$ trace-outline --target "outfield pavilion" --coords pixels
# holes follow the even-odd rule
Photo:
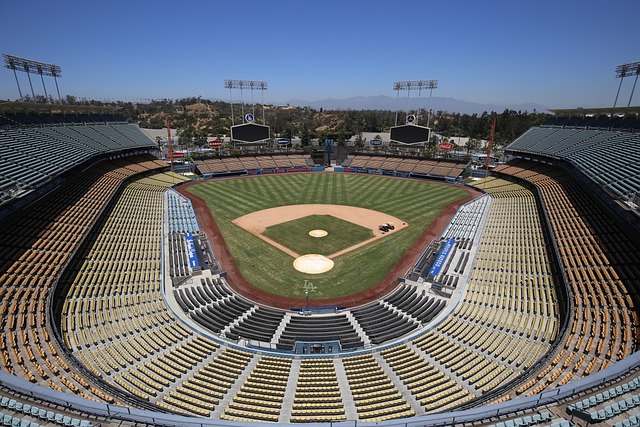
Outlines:
[[[185,180],[158,159],[155,142],[110,111],[69,109],[60,113],[3,105],[0,140],[3,146],[1,275],[3,332],[0,340],[3,422],[7,425],[101,424],[236,425],[251,422],[363,423],[433,425],[469,424],[536,425],[636,425],[638,400],[638,258],[639,126],[637,109],[598,110],[592,118],[579,111],[559,111],[556,119],[527,131],[507,148],[512,160],[475,185],[486,195],[462,208],[442,237],[456,240],[457,252],[439,280],[465,290],[454,309],[427,313],[441,298],[426,299],[410,283],[366,306],[349,308],[329,321],[343,325],[334,331],[351,351],[332,356],[301,357],[290,352],[291,338],[266,328],[256,340],[276,344],[274,351],[257,350],[236,340],[259,325],[291,323],[296,316],[254,303],[227,285],[211,252],[206,275],[196,275],[184,261],[183,231],[200,231],[188,201],[170,189]],[[445,181],[447,177],[458,178],[463,165],[431,160],[356,155],[349,159],[350,173],[389,171],[415,178]],[[272,155],[202,161],[197,166],[211,175],[242,175],[270,168],[296,173],[311,167],[306,157]],[[199,316],[209,332],[204,333],[180,320],[180,312]],[[161,286],[164,273],[182,283],[166,299]],[[393,331],[377,328],[375,319],[384,319]]]

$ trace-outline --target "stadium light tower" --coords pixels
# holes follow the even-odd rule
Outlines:
[[[253,101],[253,90],[260,90],[262,94],[262,104],[263,108],[262,121],[265,122],[264,103],[264,91],[267,90],[267,82],[263,81],[245,80],[234,80],[226,79],[224,83],[224,87],[230,90],[232,121],[232,125],[235,125],[232,96],[232,89],[239,89],[241,98],[241,108],[242,116],[245,117],[244,111],[243,92],[244,88],[250,90],[252,95],[252,113],[255,118],[255,105]]]
[[[3,54],[5,61],[5,68],[13,70],[21,101],[24,100],[18,79],[16,71],[21,71],[27,73],[33,99],[35,102],[35,94],[31,79],[31,72],[34,72],[40,75],[44,90],[46,99],[48,100],[48,94],[44,80],[44,76],[53,77],[55,82],[59,102],[62,102],[57,81],[57,77],[61,77],[61,68],[57,65],[31,60],[7,54]]]
[[[438,80],[410,80],[408,81],[396,81],[393,85],[393,89],[397,91],[397,98],[401,90],[407,90],[407,96],[409,96],[411,90],[418,90],[418,98],[420,98],[422,89],[430,89],[428,113],[427,127],[429,127],[430,118],[431,112],[431,106],[432,90],[438,87]],[[396,127],[397,125],[397,110],[396,112]],[[418,118],[416,114],[416,124]]]
[[[640,74],[640,60],[635,62],[628,63],[622,64],[617,66],[615,70],[616,74],[616,78],[621,78],[620,82],[614,103],[613,107],[615,108],[617,103],[618,98],[624,77],[633,76],[635,75],[635,79],[627,107],[629,107],[633,96],[638,78]]]

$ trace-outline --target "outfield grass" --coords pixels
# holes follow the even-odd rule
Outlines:
[[[232,255],[239,270],[248,282],[261,289],[277,295],[303,298],[305,281],[311,281],[317,290],[310,295],[310,299],[320,299],[349,295],[366,289],[380,281],[437,216],[445,205],[465,197],[467,193],[459,188],[434,183],[365,175],[333,173],[309,173],[305,174],[287,174],[208,181],[189,187],[188,191],[206,201]],[[347,205],[365,208],[383,212],[407,222],[410,226],[335,259],[334,268],[328,272],[316,275],[305,274],[294,270],[292,257],[231,222],[240,216],[263,209],[281,206],[313,203]]]
[[[373,231],[364,227],[329,215],[309,215],[309,216],[268,227],[262,234],[301,255],[310,254],[330,255],[374,237]],[[310,236],[308,231],[319,229],[329,232],[327,236],[319,238]]]

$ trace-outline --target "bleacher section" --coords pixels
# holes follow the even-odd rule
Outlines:
[[[463,170],[466,166],[466,162],[461,162],[441,160],[434,160],[406,158],[360,155],[355,155],[348,158],[343,166],[351,171],[380,171],[390,173],[395,172],[417,177],[427,177],[437,179],[444,179],[448,178],[455,179],[462,174]]]
[[[313,166],[312,160],[307,156],[300,154],[286,154],[282,155],[249,156],[241,157],[227,157],[197,160],[195,161],[197,169],[201,175],[208,177],[229,174],[247,173],[248,171],[263,170],[269,170],[274,171],[278,169],[286,170],[291,169],[297,171],[303,171]]]

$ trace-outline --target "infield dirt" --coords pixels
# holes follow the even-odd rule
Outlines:
[[[233,220],[233,223],[254,234],[265,241],[278,248],[295,258],[305,254],[299,254],[262,234],[268,227],[313,215],[330,215],[369,229],[373,232],[374,237],[327,256],[332,259],[405,228],[409,225],[399,219],[384,213],[368,209],[344,205],[318,204],[301,204],[299,205],[283,206],[256,211]],[[386,223],[393,223],[395,228],[385,233],[379,230],[379,226]]]

